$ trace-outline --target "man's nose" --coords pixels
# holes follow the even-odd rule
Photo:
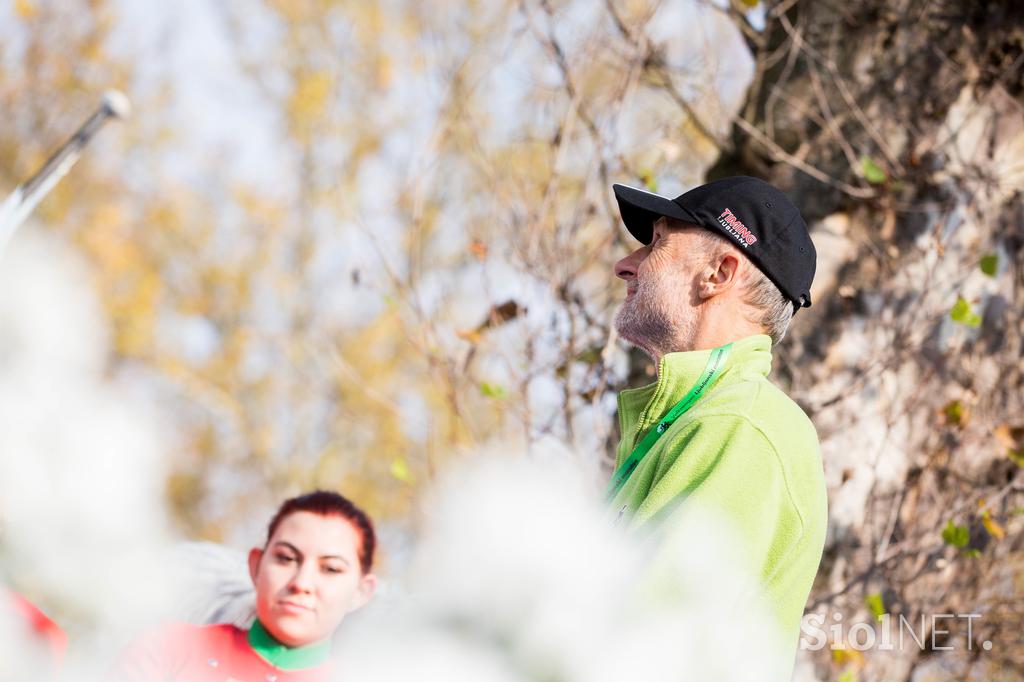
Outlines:
[[[624,280],[630,280],[636,277],[637,268],[642,261],[647,247],[643,247],[635,251],[617,262],[614,267],[614,271],[616,276]]]

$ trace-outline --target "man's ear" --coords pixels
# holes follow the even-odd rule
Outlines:
[[[252,548],[249,553],[248,558],[248,564],[250,577],[254,585],[256,584],[259,568],[259,564],[263,554],[263,550],[256,548]]]
[[[349,612],[355,611],[364,606],[371,600],[376,590],[378,582],[377,577],[371,573],[361,577],[355,598]]]
[[[712,263],[705,271],[705,276],[699,285],[699,292],[700,298],[705,300],[722,294],[731,289],[739,281],[741,263],[740,259],[734,252],[726,251],[717,258],[716,263]]]

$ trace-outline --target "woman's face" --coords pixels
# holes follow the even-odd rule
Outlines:
[[[358,557],[361,540],[357,529],[344,517],[336,515],[325,516],[299,510],[282,519],[264,550],[253,549],[249,556],[250,573],[256,590],[256,603],[259,620],[277,640],[289,646],[302,646],[328,639],[347,613],[364,605],[372,597],[377,579],[371,574],[363,574]]]

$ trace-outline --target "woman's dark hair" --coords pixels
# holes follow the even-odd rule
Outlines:
[[[281,521],[290,514],[303,511],[323,516],[339,516],[349,521],[356,529],[360,536],[360,546],[358,556],[363,574],[369,573],[372,567],[376,541],[373,525],[366,513],[345,497],[335,492],[318,490],[285,500],[268,525],[267,543],[269,543]]]

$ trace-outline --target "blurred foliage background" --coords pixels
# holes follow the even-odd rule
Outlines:
[[[820,432],[832,511],[828,546],[809,609],[853,616],[976,613],[971,651],[803,652],[798,673],[810,679],[1022,679],[1024,464],[1024,267],[1024,8],[1019,3],[904,0],[805,1],[485,0],[462,2],[299,0],[158,3],[135,0],[15,0],[0,5],[0,190],[9,191],[39,166],[111,86],[130,94],[136,113],[125,125],[106,130],[24,229],[56,233],[88,258],[112,327],[111,377],[132,377],[167,408],[172,468],[165,491],[183,535],[222,541],[251,536],[277,500],[315,485],[340,489],[403,533],[414,530],[421,490],[450,463],[493,441],[527,447],[550,438],[567,444],[589,461],[607,463],[615,439],[614,393],[653,374],[647,359],[619,344],[609,323],[622,294],[610,266],[633,247],[617,216],[609,185],[621,181],[672,196],[715,176],[749,174],[771,179],[801,205],[820,253],[813,308],[802,312],[776,353],[773,377],[806,409]],[[962,621],[939,641],[966,642]],[[1006,644],[983,653],[982,640]]]

